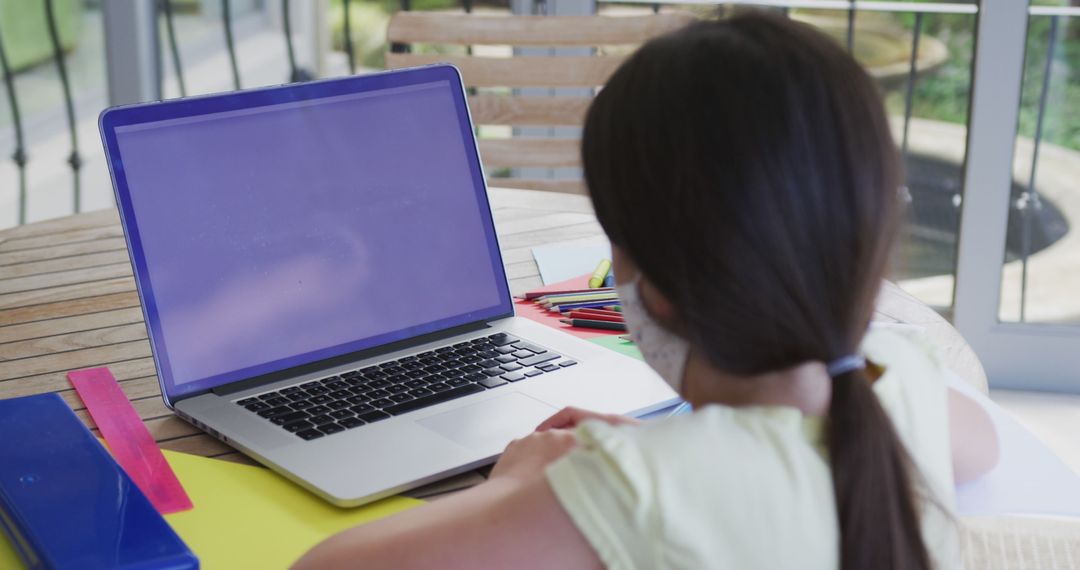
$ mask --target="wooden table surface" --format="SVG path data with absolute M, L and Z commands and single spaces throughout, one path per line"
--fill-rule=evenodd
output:
M 163 448 L 211 457 L 248 462 L 243 456 L 170 413 L 162 400 L 123 235 L 115 209 L 109 209 L 30 224 L 0 232 L 0 399 L 57 391 L 86 423 L 93 427 L 85 408 L 65 377 L 70 370 L 108 365 L 153 436 Z M 490 192 L 496 225 L 512 291 L 517 294 L 542 283 L 530 251 L 534 246 L 557 243 L 599 243 L 604 237 L 585 196 L 493 188 Z M 985 389 L 985 376 L 973 352 L 954 329 L 934 311 L 891 284 L 886 284 L 879 302 L 878 319 L 919 325 L 937 343 L 954 369 L 971 383 Z

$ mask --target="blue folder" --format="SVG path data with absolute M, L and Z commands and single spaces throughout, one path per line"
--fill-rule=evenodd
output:
M 61 398 L 54 393 L 0 401 L 0 526 L 30 569 L 83 570 L 108 569 L 198 569 L 198 560 L 155 509 L 150 502 Z

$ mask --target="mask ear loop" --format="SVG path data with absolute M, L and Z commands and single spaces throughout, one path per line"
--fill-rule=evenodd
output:
M 864 369 L 866 366 L 866 362 L 865 358 L 857 354 L 851 354 L 835 359 L 827 364 L 827 372 L 830 377 L 834 378 L 853 371 Z

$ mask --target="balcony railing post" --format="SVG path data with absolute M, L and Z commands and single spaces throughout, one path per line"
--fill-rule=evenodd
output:
M 236 54 L 232 23 L 231 4 L 230 0 L 221 0 L 222 20 L 225 37 L 227 52 L 229 56 L 234 88 L 237 90 L 241 89 L 241 83 Z
M 67 161 L 72 171 L 73 181 L 73 208 L 76 213 L 81 211 L 81 196 L 80 173 L 82 162 L 78 149 L 77 125 L 74 112 L 74 106 L 69 79 L 67 73 L 64 52 L 60 41 L 55 17 L 54 0 L 45 0 L 46 23 L 63 95 L 66 118 L 71 141 L 71 149 Z
M 178 46 L 174 22 L 174 16 L 172 8 L 172 0 L 161 0 L 162 9 L 165 17 L 166 31 L 168 37 L 169 49 L 181 97 L 186 96 L 186 87 L 184 79 L 181 57 Z
M 17 167 L 19 180 L 18 199 L 19 203 L 17 223 L 20 225 L 26 222 L 27 199 L 26 190 L 26 171 L 27 155 L 25 151 L 25 146 L 21 114 L 15 89 L 14 77 L 6 55 L 2 38 L 0 38 L 0 69 L 6 89 L 12 117 L 15 140 L 15 147 L 11 158 Z
M 1019 317 L 1020 322 L 1026 322 L 1026 301 L 1031 225 L 1033 216 L 1037 214 L 1040 208 L 1040 202 L 1036 185 L 1036 179 L 1041 143 L 1044 137 L 1045 116 L 1047 107 L 1059 31 L 1059 16 L 1051 16 L 1048 34 L 1048 45 L 1042 80 L 1036 126 L 1033 144 L 1032 159 L 1029 179 L 1025 193 L 1018 202 L 1019 212 L 1021 216 L 1021 283 Z

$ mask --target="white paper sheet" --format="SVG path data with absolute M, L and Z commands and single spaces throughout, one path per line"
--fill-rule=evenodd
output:
M 532 254 L 540 273 L 541 279 L 545 285 L 562 281 L 594 271 L 601 260 L 611 258 L 611 250 L 608 244 L 601 245 L 547 246 L 533 247 Z
M 984 477 L 957 487 L 956 492 L 958 514 L 964 516 L 1018 514 L 1080 517 L 1080 478 L 1044 444 L 997 404 L 955 376 L 949 386 L 979 402 L 990 414 L 997 430 L 1000 444 L 999 464 Z

